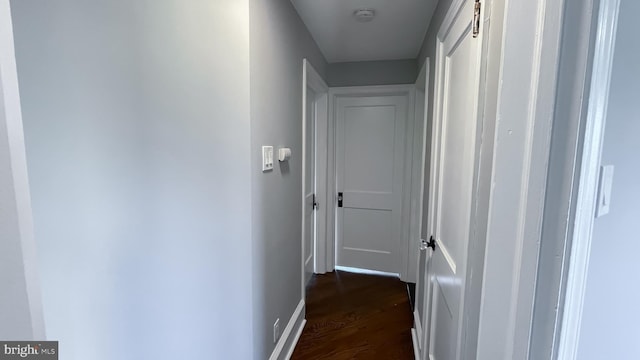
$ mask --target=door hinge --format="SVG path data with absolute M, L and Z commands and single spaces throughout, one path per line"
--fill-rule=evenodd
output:
M 317 210 L 318 208 L 319 203 L 318 205 L 316 194 L 314 193 L 312 197 L 312 205 L 314 210 Z
M 473 27 L 473 38 L 477 38 L 479 36 L 481 20 L 481 4 L 480 0 L 476 0 L 474 8 Z

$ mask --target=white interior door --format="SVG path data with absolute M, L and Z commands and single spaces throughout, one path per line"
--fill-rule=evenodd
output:
M 338 199 L 338 212 L 336 261 L 338 266 L 365 269 L 400 274 L 401 222 L 401 214 L 404 171 L 405 134 L 408 112 L 408 96 L 371 96 L 369 97 L 339 97 L 336 106 L 337 133 L 336 152 L 337 187 L 342 200 Z
M 467 251 L 470 238 L 471 211 L 476 159 L 476 139 L 478 128 L 478 109 L 480 74 L 480 63 L 482 47 L 481 38 L 473 38 L 473 26 L 474 0 L 465 0 L 449 27 L 445 29 L 438 45 L 438 80 L 439 91 L 436 99 L 439 140 L 436 176 L 435 213 L 435 250 L 432 255 L 429 276 L 432 282 L 429 354 L 431 360 L 452 360 L 460 358 L 461 321 L 464 304 L 464 289 L 466 281 Z
M 304 132 L 305 140 L 304 144 L 305 168 L 305 176 L 304 223 L 304 247 L 303 251 L 304 257 L 304 267 L 305 285 L 309 282 L 314 272 L 314 250 L 316 234 L 316 175 L 315 177 L 316 166 L 316 94 L 311 87 L 307 87 L 306 91 L 305 118 L 305 128 Z

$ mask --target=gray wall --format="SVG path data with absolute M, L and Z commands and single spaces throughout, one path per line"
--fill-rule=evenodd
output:
M 640 2 L 633 0 L 622 0 L 613 69 L 604 145 L 601 164 L 615 166 L 610 213 L 595 220 L 580 340 L 578 358 L 582 360 L 611 359 L 640 359 L 640 329 L 637 325 L 640 321 L 640 288 L 638 278 L 640 267 L 638 256 L 640 252 L 640 189 L 639 185 L 640 171 L 640 143 L 638 139 L 640 132 L 640 60 L 640 43 L 637 39 L 637 27 L 636 14 L 640 12 Z
M 248 0 L 193 1 L 167 0 L 141 1 L 15 0 L 12 5 L 37 244 L 48 339 L 60 341 L 65 360 L 251 358 L 252 337 L 250 195 L 250 146 Z
M 388 85 L 397 84 L 415 84 L 419 70 L 416 59 L 409 59 L 407 60 L 373 61 L 359 62 L 345 62 L 328 64 L 327 76 L 326 80 L 329 86 L 335 87 L 346 86 Z
M 289 1 L 275 0 L 250 0 L 251 86 L 251 168 L 252 192 L 253 261 L 254 334 L 254 359 L 266 359 L 274 348 L 273 337 L 273 325 L 276 319 L 280 318 L 280 330 L 284 329 L 301 298 L 301 260 L 301 256 L 302 132 L 302 68 L 303 58 L 307 57 L 322 76 L 326 75 L 326 62 Z M 283 146 L 292 148 L 292 158 L 288 163 L 276 164 L 273 172 L 261 173 L 261 145 L 273 145 L 275 149 Z

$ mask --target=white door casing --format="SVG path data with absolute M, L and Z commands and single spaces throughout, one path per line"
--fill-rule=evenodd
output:
M 480 126 L 479 105 L 482 46 L 481 33 L 474 38 L 473 27 L 475 0 L 463 0 L 456 3 L 450 9 L 440 31 L 437 46 L 437 62 L 434 134 L 432 172 L 430 231 L 435 241 L 428 277 L 432 281 L 430 330 L 428 341 L 429 358 L 435 360 L 451 360 L 460 358 L 467 263 L 468 244 L 471 239 L 471 219 L 478 154 L 476 139 Z
M 304 277 L 306 286 L 314 273 L 314 248 L 316 236 L 316 150 L 316 93 L 311 87 L 307 86 L 306 90 L 305 123 L 305 147 L 304 151 L 305 161 L 304 172 L 305 170 L 304 199 L 304 211 L 303 215 L 304 219 L 304 254 L 303 258 L 304 262 Z
M 574 200 L 577 209 L 574 220 L 573 237 L 567 262 L 568 270 L 563 314 L 559 316 L 555 331 L 560 334 L 557 345 L 558 359 L 577 360 L 583 307 L 586 294 L 587 280 L 593 230 L 598 199 L 598 190 L 601 160 L 606 123 L 617 31 L 620 0 L 604 0 L 600 5 L 596 46 L 592 71 L 591 87 L 582 154 L 582 158 L 575 159 L 581 161 L 580 172 L 576 180 L 579 193 Z
M 402 213 L 406 133 L 408 114 L 409 100 L 406 95 L 391 95 L 383 96 L 376 95 L 364 97 L 341 97 L 336 100 L 336 161 L 338 193 L 342 193 L 342 208 L 338 203 L 337 220 L 337 249 L 336 254 L 338 266 L 364 269 L 397 274 L 401 272 L 402 233 L 401 226 L 401 217 Z
M 410 239 L 410 251 L 416 252 L 416 281 L 414 315 L 415 342 L 420 353 L 415 356 L 420 360 L 424 352 L 424 325 L 428 323 L 427 307 L 430 290 L 426 280 L 430 257 L 430 253 L 424 246 L 422 240 L 428 237 L 423 230 L 427 223 L 426 218 L 425 203 L 428 193 L 428 175 L 430 171 L 427 167 L 427 157 L 430 152 L 431 140 L 428 136 L 428 115 L 429 93 L 428 89 L 430 68 L 430 59 L 427 57 L 416 82 L 416 118 L 414 143 L 415 148 L 414 155 L 417 159 L 417 166 L 414 160 L 414 171 L 417 172 L 412 179 L 412 218 L 415 222 L 412 226 L 412 235 Z
M 339 99 L 344 98 L 382 96 L 405 96 L 409 99 L 408 112 L 408 120 L 405 153 L 412 152 L 411 136 L 410 135 L 413 128 L 414 116 L 415 85 L 406 85 L 357 86 L 349 87 L 334 87 L 329 89 L 328 104 L 328 119 L 326 133 L 326 139 L 322 137 L 323 126 L 318 128 L 319 152 L 326 148 L 327 171 L 326 193 L 321 195 L 327 205 L 323 208 L 326 213 L 326 236 L 325 241 L 319 241 L 318 249 L 327 249 L 325 254 L 317 253 L 317 263 L 325 266 L 324 271 L 333 271 L 336 267 L 338 233 L 337 178 L 337 105 Z M 402 264 L 400 274 L 400 278 L 405 281 L 408 277 L 408 268 L 412 264 L 408 264 L 409 246 L 409 231 L 404 231 L 400 242 L 401 252 L 400 260 Z M 406 188 L 410 186 L 410 168 L 405 166 L 404 172 Z M 410 202 L 404 198 L 402 208 L 404 212 L 410 212 Z M 322 161 L 322 157 L 319 153 L 319 161 Z M 317 168 L 323 168 L 319 164 Z
M 301 265 L 302 299 L 305 299 L 305 286 L 313 273 L 325 273 L 327 264 L 316 260 L 326 258 L 327 216 L 327 207 L 322 207 L 322 199 L 326 198 L 328 181 L 326 171 L 318 171 L 318 169 L 326 169 L 328 161 L 327 155 L 328 121 L 328 87 L 322 78 L 309 62 L 304 58 L 303 63 L 302 105 L 302 166 L 303 166 L 301 204 L 302 215 L 301 252 Z M 314 207 L 314 197 L 314 193 L 317 206 Z
M 3 327 L 0 336 L 6 339 L 10 337 L 25 339 L 44 339 L 46 334 L 37 264 L 37 249 L 34 233 L 28 173 L 16 62 L 10 0 L 0 0 L 0 75 L 0 190 L 0 248 L 4 272 L 0 277 L 3 284 L 8 280 L 13 282 L 12 289 L 22 289 L 14 294 L 3 294 L 3 306 L 11 300 L 28 305 L 18 308 L 0 309 L 0 314 L 3 318 Z M 12 313 L 7 318 L 5 309 Z
M 414 309 L 414 323 L 417 337 L 418 349 L 422 348 L 422 328 L 424 313 L 424 294 L 426 258 L 427 253 L 421 244 L 421 236 L 422 202 L 422 180 L 425 166 L 421 166 L 415 173 L 412 179 L 412 193 L 415 193 L 413 189 L 419 188 L 418 192 L 419 196 L 412 197 L 411 217 L 412 223 L 410 237 L 410 259 L 412 259 L 412 252 L 415 257 L 416 266 L 415 284 L 416 282 Z M 423 136 L 425 111 L 425 93 L 423 88 L 417 86 L 416 93 L 416 128 L 416 134 L 419 130 L 419 136 Z M 418 130 L 420 122 L 422 126 Z M 421 151 L 421 155 L 424 155 L 424 151 Z M 423 144 L 422 140 L 417 143 Z M 421 161 L 423 165 L 425 161 Z

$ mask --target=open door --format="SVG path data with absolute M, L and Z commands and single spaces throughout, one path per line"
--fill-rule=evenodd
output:
M 423 359 L 438 360 L 457 360 L 461 357 L 462 321 L 464 311 L 468 245 L 471 240 L 471 220 L 478 155 L 477 137 L 481 120 L 479 112 L 482 48 L 482 34 L 479 25 L 485 26 L 487 21 L 481 22 L 481 3 L 476 0 L 462 0 L 450 8 L 438 35 L 436 62 L 435 103 L 430 180 L 428 224 L 423 235 L 427 261 L 424 267 L 426 282 L 423 290 L 427 292 L 425 318 Z

